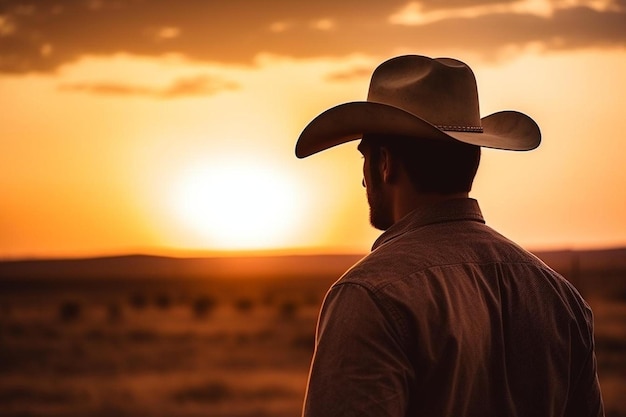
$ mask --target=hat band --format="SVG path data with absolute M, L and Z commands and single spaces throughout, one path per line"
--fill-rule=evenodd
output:
M 483 133 L 483 128 L 480 126 L 469 126 L 447 125 L 434 125 L 438 128 L 444 131 L 467 132 L 479 133 Z

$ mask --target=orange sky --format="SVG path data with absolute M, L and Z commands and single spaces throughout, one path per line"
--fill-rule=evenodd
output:
M 306 252 L 366 252 L 378 233 L 369 226 L 367 206 L 361 182 L 361 160 L 353 142 L 300 161 L 292 153 L 298 133 L 312 117 L 336 103 L 365 99 L 371 71 L 386 58 L 404 53 L 457 57 L 476 71 L 483 115 L 512 108 L 533 116 L 543 131 L 542 147 L 526 154 L 485 150 L 472 195 L 479 200 L 488 223 L 530 249 L 626 246 L 626 171 L 622 159 L 626 151 L 623 110 L 626 106 L 626 4 L 623 0 L 569 1 L 529 0 L 513 2 L 477 1 L 364 1 L 270 2 L 261 9 L 255 1 L 100 1 L 8 1 L 0 16 L 0 258 L 83 256 L 137 252 L 176 254 L 203 251 L 266 249 Z

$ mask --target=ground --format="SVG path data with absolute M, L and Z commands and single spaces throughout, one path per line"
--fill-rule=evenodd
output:
M 337 276 L 327 274 L 319 277 L 280 276 L 251 279 L 184 278 L 175 276 L 155 279 L 72 279 L 0 281 L 0 415 L 8 417 L 41 416 L 150 416 L 161 417 L 221 416 L 228 417 L 259 416 L 299 416 L 313 344 L 317 313 L 326 290 Z M 589 289 L 587 298 L 594 311 L 600 380 L 609 417 L 626 416 L 626 291 L 621 290 L 626 276 L 607 278 L 622 285 L 607 291 Z M 602 277 L 584 282 L 604 282 L 607 272 Z

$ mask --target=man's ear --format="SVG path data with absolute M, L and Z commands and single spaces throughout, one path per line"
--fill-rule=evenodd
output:
M 397 173 L 396 161 L 393 159 L 391 154 L 387 148 L 383 146 L 379 148 L 380 155 L 378 168 L 382 179 L 385 183 L 389 183 L 395 180 Z

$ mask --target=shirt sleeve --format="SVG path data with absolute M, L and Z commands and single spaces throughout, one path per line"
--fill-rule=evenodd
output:
M 588 343 L 590 347 L 577 379 L 572 386 L 572 392 L 568 397 L 567 409 L 564 415 L 575 417 L 604 417 L 604 406 L 599 382 L 597 372 L 597 362 L 595 352 L 595 347 L 593 325 L 593 315 L 589 306 L 585 302 L 585 310 L 587 321 L 587 333 Z
M 399 329 L 397 318 L 390 305 L 370 290 L 358 284 L 344 283 L 332 287 L 325 300 L 320 315 L 317 333 L 315 354 L 312 362 L 303 413 L 303 417 L 364 416 L 404 416 L 407 410 L 409 393 L 414 376 Z

